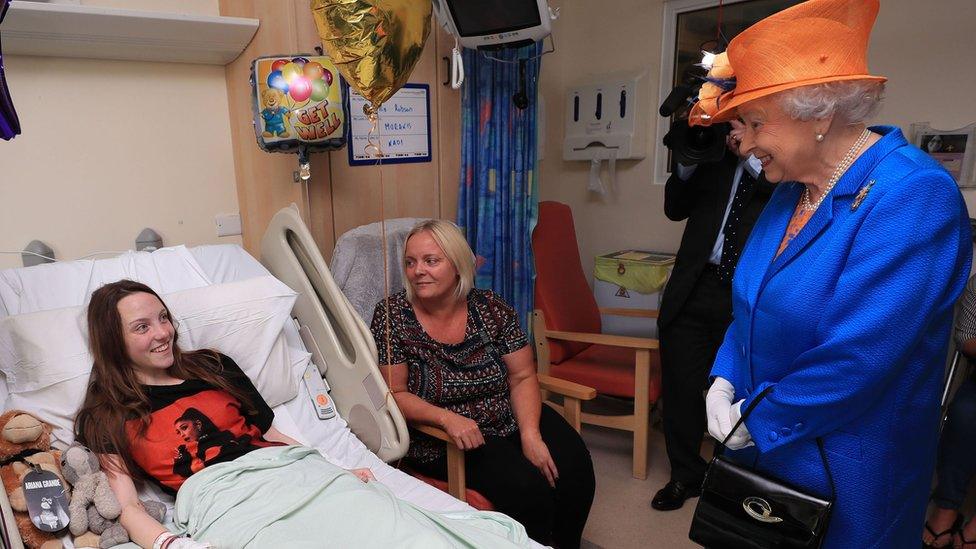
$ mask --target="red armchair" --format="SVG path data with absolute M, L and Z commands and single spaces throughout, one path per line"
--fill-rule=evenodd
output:
M 539 373 L 593 387 L 600 394 L 634 399 L 633 414 L 619 416 L 580 413 L 579 401 L 566 404 L 565 417 L 580 416 L 582 423 L 624 430 L 633 432 L 633 477 L 646 479 L 647 445 L 650 407 L 661 394 L 659 348 L 657 339 L 608 335 L 601 333 L 601 314 L 657 318 L 657 311 L 633 309 L 599 309 L 582 270 L 571 209 L 567 205 L 549 201 L 540 203 L 538 222 L 531 238 L 536 267 L 535 306 L 533 326 Z

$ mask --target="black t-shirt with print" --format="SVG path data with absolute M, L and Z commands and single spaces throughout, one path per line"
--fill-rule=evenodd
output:
M 156 386 L 148 385 L 143 386 L 151 402 L 150 423 L 143 435 L 139 435 L 140 420 L 134 419 L 127 422 L 126 427 L 133 459 L 151 479 L 155 480 L 164 491 L 174 494 L 189 476 L 207 466 L 232 460 L 258 448 L 282 444 L 265 440 L 262 435 L 270 428 L 274 418 L 273 412 L 238 365 L 231 358 L 221 354 L 222 375 L 247 396 L 249 406 L 245 406 L 229 393 L 201 380 L 187 380 L 175 385 Z

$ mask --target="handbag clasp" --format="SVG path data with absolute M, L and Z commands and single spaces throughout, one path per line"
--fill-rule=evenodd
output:
M 766 523 L 778 523 L 783 521 L 783 519 L 772 515 L 772 507 L 767 501 L 759 497 L 751 496 L 743 500 L 742 506 L 748 515 L 754 519 Z

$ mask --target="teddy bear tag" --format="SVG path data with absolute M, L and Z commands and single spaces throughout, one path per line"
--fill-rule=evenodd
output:
M 49 532 L 56 532 L 68 526 L 69 519 L 67 511 L 68 505 L 65 488 L 59 478 L 54 473 L 35 467 L 32 471 L 28 472 L 23 479 L 23 490 L 31 520 L 38 529 Z

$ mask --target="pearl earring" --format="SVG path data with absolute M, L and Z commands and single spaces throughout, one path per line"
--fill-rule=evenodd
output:
M 816 134 L 815 138 L 817 142 L 823 142 L 824 138 L 824 135 L 819 133 L 817 134 Z

